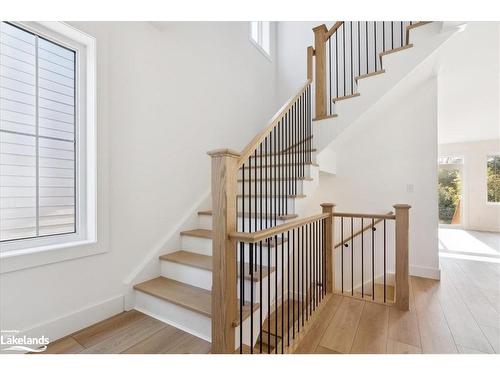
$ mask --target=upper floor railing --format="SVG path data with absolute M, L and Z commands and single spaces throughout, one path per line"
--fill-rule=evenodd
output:
M 384 72 L 381 59 L 384 54 L 401 49 L 408 45 L 408 32 L 415 22 L 411 21 L 380 21 L 376 22 L 360 21 L 338 21 L 329 30 L 324 24 L 313 29 L 315 37 L 314 49 L 308 50 L 308 54 L 315 54 L 315 97 L 316 103 L 315 118 L 320 119 L 335 115 L 335 102 L 358 95 L 357 90 L 358 81 L 367 77 Z

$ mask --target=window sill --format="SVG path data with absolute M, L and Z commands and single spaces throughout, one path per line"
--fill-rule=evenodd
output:
M 96 240 L 76 240 L 78 241 L 19 250 L 13 250 L 0 254 L 0 274 L 2 274 L 29 268 L 36 267 L 83 257 L 100 254 L 107 252 L 106 246 L 99 246 Z

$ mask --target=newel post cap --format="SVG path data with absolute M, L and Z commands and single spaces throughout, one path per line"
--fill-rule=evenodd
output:
M 323 209 L 323 212 L 331 212 L 335 206 L 335 204 L 333 203 L 323 203 L 320 205 Z
M 224 149 L 217 149 L 207 152 L 208 155 L 212 157 L 232 157 L 239 158 L 241 157 L 241 153 L 231 149 L 226 148 Z
M 396 204 L 392 206 L 396 209 L 410 209 L 411 207 L 411 205 L 405 204 Z

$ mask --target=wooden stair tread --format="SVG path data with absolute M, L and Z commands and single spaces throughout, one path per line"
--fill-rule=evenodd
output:
M 200 229 L 195 229 L 191 230 L 183 231 L 179 234 L 184 235 L 191 236 L 195 237 L 211 239 L 212 237 L 212 230 Z M 271 247 L 275 247 L 275 241 L 271 239 L 270 243 Z M 278 238 L 277 245 L 280 245 L 282 242 L 280 238 Z M 262 242 L 263 246 L 265 246 L 267 241 L 263 240 Z M 283 242 L 288 242 L 285 238 Z M 277 236 L 280 237 L 280 235 Z
M 413 44 L 410 43 L 401 47 L 396 48 L 386 51 L 379 53 L 379 57 L 381 58 L 384 56 L 402 51 L 413 47 Z
M 211 291 L 196 287 L 160 276 L 136 285 L 135 284 L 134 289 L 150 295 L 178 305 L 211 318 Z M 243 320 L 250 316 L 250 307 L 248 303 L 243 306 Z M 239 315 L 234 323 L 233 321 L 233 326 L 239 326 Z M 254 303 L 254 311 L 258 310 L 260 304 Z
M 161 255 L 159 258 L 162 260 L 194 267 L 212 272 L 213 266 L 212 258 L 213 257 L 183 250 L 179 250 L 168 254 Z M 269 273 L 274 271 L 274 267 L 269 268 L 265 266 L 262 266 L 262 277 L 265 278 Z M 251 279 L 249 272 L 249 263 L 244 264 L 245 279 Z M 260 278 L 260 265 L 257 270 L 258 271 L 254 271 L 253 278 L 257 282 Z M 238 273 L 240 269 L 240 264 L 238 264 Z
M 212 237 L 212 230 L 202 229 L 194 229 L 190 230 L 182 231 L 180 234 L 194 237 L 211 239 Z
M 334 102 L 334 103 L 338 101 L 346 100 L 352 98 L 359 97 L 360 95 L 360 93 L 355 93 L 353 94 L 344 96 L 333 98 L 332 97 L 332 102 Z
M 297 218 L 299 216 L 296 214 L 289 214 L 285 215 L 278 215 L 276 218 L 280 220 L 289 220 Z M 199 210 L 198 215 L 203 215 L 212 216 L 212 210 L 203 210 L 205 211 L 200 211 Z M 267 219 L 272 218 L 274 218 L 274 215 L 273 215 L 267 214 L 269 215 L 263 215 L 263 217 Z M 244 213 L 239 212 L 237 217 L 242 217 Z M 245 217 L 250 217 L 250 216 L 249 212 L 245 213 Z M 251 217 L 254 218 L 253 214 Z M 260 218 L 260 213 L 259 216 Z
M 318 116 L 312 119 L 312 121 L 318 121 L 327 119 L 334 118 L 338 117 L 338 114 L 334 114 L 336 113 L 333 114 Z
M 385 69 L 382 69 L 380 70 L 366 74 L 355 77 L 355 79 L 356 81 L 367 78 L 379 75 L 385 73 Z

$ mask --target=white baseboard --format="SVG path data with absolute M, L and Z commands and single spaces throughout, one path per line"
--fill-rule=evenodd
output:
M 59 317 L 55 319 L 45 322 L 29 328 L 23 329 L 19 334 L 31 337 L 38 337 L 44 335 L 52 342 L 68 335 L 74 332 L 87 327 L 98 322 L 120 313 L 124 311 L 124 298 L 121 294 L 98 303 Z
M 433 279 L 438 280 L 440 280 L 440 269 L 436 268 L 426 267 L 422 266 L 410 265 L 409 270 L 410 275 L 412 276 L 416 276 L 420 277 Z

